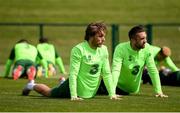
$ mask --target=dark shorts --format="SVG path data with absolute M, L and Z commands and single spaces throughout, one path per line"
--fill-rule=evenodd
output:
M 97 94 L 102 95 L 108 95 L 108 92 L 102 79 L 101 82 L 97 92 Z M 129 93 L 124 91 L 121 89 L 117 87 L 116 88 L 116 94 L 123 95 L 129 95 Z
M 15 69 L 20 65 L 23 67 L 22 72 L 22 76 L 21 74 L 20 78 L 27 77 L 26 71 L 31 67 L 31 66 L 36 67 L 35 63 L 30 60 L 20 60 L 16 61 L 14 65 L 13 70 L 14 72 L 14 68 Z
M 165 85 L 176 86 L 180 86 L 180 71 L 173 72 L 168 75 L 166 75 L 161 71 L 159 71 L 160 81 L 161 81 L 161 85 Z M 142 79 L 144 84 L 148 83 L 152 84 L 152 82 L 148 73 L 147 70 L 144 70 L 143 72 Z
M 51 97 L 60 98 L 70 98 L 70 94 L 69 83 L 69 79 L 67 79 L 64 83 L 56 87 L 52 88 L 51 93 Z
M 180 71 L 178 71 L 170 73 L 168 76 L 165 75 L 161 72 L 159 72 L 160 77 L 161 81 L 161 84 L 164 85 L 178 86 L 180 86 L 180 78 L 179 80 L 180 76 Z

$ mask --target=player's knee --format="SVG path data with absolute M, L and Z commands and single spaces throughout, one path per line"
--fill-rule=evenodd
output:
M 39 93 L 45 96 L 50 96 L 51 90 L 49 87 L 44 84 L 38 84 L 34 86 L 34 90 Z

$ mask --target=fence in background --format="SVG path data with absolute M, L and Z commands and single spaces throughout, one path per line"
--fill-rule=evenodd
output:
M 82 27 L 87 26 L 87 24 L 83 24 L 71 23 L 67 24 L 63 23 L 0 23 L 0 26 L 25 26 L 23 27 L 28 26 L 37 26 L 39 29 L 39 38 L 43 37 L 44 35 L 44 27 L 47 26 L 60 26 L 69 27 L 67 26 L 72 27 Z M 112 43 L 112 54 L 114 51 L 115 47 L 119 42 L 120 37 L 119 33 L 121 26 L 127 26 L 138 25 L 136 24 L 108 24 L 109 27 L 111 27 L 112 37 L 111 39 Z M 159 26 L 157 27 L 162 26 L 166 27 L 169 26 L 175 26 L 179 27 L 180 25 L 180 23 L 162 23 L 160 24 L 148 24 L 144 25 L 147 29 L 147 39 L 150 44 L 152 44 L 153 36 L 153 27 L 155 26 Z

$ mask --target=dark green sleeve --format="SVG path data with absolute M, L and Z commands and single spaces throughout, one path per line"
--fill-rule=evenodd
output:
M 10 54 L 9 59 L 14 60 L 15 58 L 15 48 L 13 47 Z
M 5 66 L 5 68 L 4 77 L 8 77 L 11 67 L 12 64 L 14 59 L 15 59 L 15 48 L 13 47 L 9 56 L 9 58 L 6 63 Z

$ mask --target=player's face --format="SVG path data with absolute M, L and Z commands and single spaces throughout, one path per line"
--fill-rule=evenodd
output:
M 105 35 L 104 31 L 102 31 L 98 33 L 93 37 L 92 44 L 94 47 L 101 47 L 105 41 Z
M 137 33 L 135 39 L 135 45 L 136 49 L 143 49 L 144 48 L 147 41 L 146 36 L 147 38 L 147 36 L 146 32 L 139 32 L 141 33 Z

